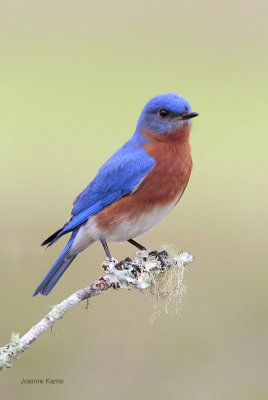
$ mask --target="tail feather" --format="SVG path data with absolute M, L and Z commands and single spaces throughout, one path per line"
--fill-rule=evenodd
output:
M 33 294 L 33 297 L 39 293 L 43 295 L 48 295 L 54 287 L 60 278 L 77 255 L 78 254 L 72 255 L 68 254 L 71 246 L 75 238 L 76 234 L 78 230 L 74 230 L 66 246 L 44 278 Z
M 75 227 L 74 227 L 68 231 L 64 231 L 64 229 L 68 223 L 72 220 L 73 217 L 71 217 L 64 225 L 55 232 L 48 237 L 41 245 L 42 246 L 48 245 L 48 247 L 50 246 L 63 235 L 64 235 L 75 229 Z
M 62 230 L 62 228 L 61 228 L 47 238 L 44 242 L 42 242 L 41 246 L 45 246 L 46 245 L 50 246 L 52 243 L 50 242 L 54 242 L 54 241 L 58 235 Z
M 42 281 L 40 289 L 39 291 L 39 287 L 34 293 L 33 296 L 34 296 L 38 293 L 39 293 L 45 296 L 49 294 L 52 290 L 58 281 L 76 256 L 74 256 L 65 261 L 54 271 L 52 273 L 48 280 L 45 282 Z

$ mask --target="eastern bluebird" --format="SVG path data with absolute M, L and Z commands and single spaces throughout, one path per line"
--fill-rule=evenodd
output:
M 62 236 L 72 231 L 71 236 L 66 246 L 45 277 L 33 294 L 48 295 L 68 267 L 79 253 L 98 240 L 102 243 L 108 259 L 112 260 L 107 242 L 122 242 L 127 241 L 140 249 L 146 249 L 133 239 L 150 230 L 170 212 L 180 199 L 187 185 L 192 167 L 189 139 L 191 124 L 190 119 L 199 115 L 191 110 L 191 106 L 187 100 L 175 93 L 167 93 L 152 98 L 144 107 L 138 120 L 135 132 L 129 140 L 104 163 L 93 180 L 73 202 L 72 216 L 63 226 L 41 244 L 50 246 Z

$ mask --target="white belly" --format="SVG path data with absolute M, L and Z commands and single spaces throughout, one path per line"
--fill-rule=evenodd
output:
M 81 226 L 71 247 L 71 253 L 77 253 L 82 251 L 101 237 L 110 242 L 123 242 L 133 238 L 135 238 L 149 231 L 170 213 L 181 196 L 181 193 L 173 202 L 167 205 L 154 207 L 150 212 L 143 213 L 138 217 L 132 220 L 128 220 L 127 216 L 122 216 L 120 222 L 115 224 L 114 228 L 106 231 L 99 228 L 94 218 L 89 218 L 86 224 Z
M 172 204 L 155 208 L 151 211 L 146 213 L 141 214 L 138 218 L 133 220 L 129 220 L 125 218 L 114 228 L 112 232 L 107 233 L 103 232 L 104 236 L 107 241 L 116 242 L 123 242 L 132 238 L 135 238 L 149 231 L 157 224 L 168 215 L 170 211 L 174 208 L 174 202 Z

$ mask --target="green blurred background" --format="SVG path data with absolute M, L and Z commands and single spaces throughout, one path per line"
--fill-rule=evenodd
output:
M 46 252 L 39 244 L 69 217 L 72 201 L 94 176 L 100 165 L 133 133 L 137 118 L 145 102 L 156 94 L 174 90 L 186 97 L 200 116 L 193 121 L 191 140 L 194 167 L 189 185 L 179 205 L 168 218 L 141 240 L 153 249 L 169 242 L 196 255 L 185 277 L 188 290 L 177 318 L 161 317 L 151 324 L 152 303 L 149 293 L 142 295 L 135 291 L 110 291 L 91 301 L 89 310 L 80 305 L 55 326 L 56 336 L 47 332 L 9 369 L 0 375 L 1 397 L 7 399 L 49 399 L 87 397 L 99 399 L 267 399 L 267 314 L 266 215 L 267 203 L 267 8 L 266 1 L 131 1 L 64 1 L 8 0 L 0 3 L 1 67 L 1 102 L 0 106 L 1 232 L 0 346 L 9 341 L 11 331 L 24 333 L 46 313 L 52 305 L 91 282 L 101 274 L 100 266 L 105 257 L 101 245 L 96 244 L 78 257 L 49 297 L 30 297 L 64 245 L 64 239 Z M 30 379 L 51 377 L 64 380 L 64 385 L 20 385 L 22 377 Z M 134 248 L 127 244 L 110 246 L 118 259 L 134 254 Z

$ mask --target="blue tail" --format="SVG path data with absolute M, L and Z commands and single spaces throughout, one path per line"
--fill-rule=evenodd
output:
M 34 292 L 32 296 L 34 297 L 39 293 L 43 295 L 48 295 L 54 287 L 60 278 L 68 267 L 72 262 L 77 255 L 68 256 L 68 252 L 71 246 L 74 241 L 78 229 L 73 231 L 73 232 L 66 246 L 44 278 L 40 284 Z

